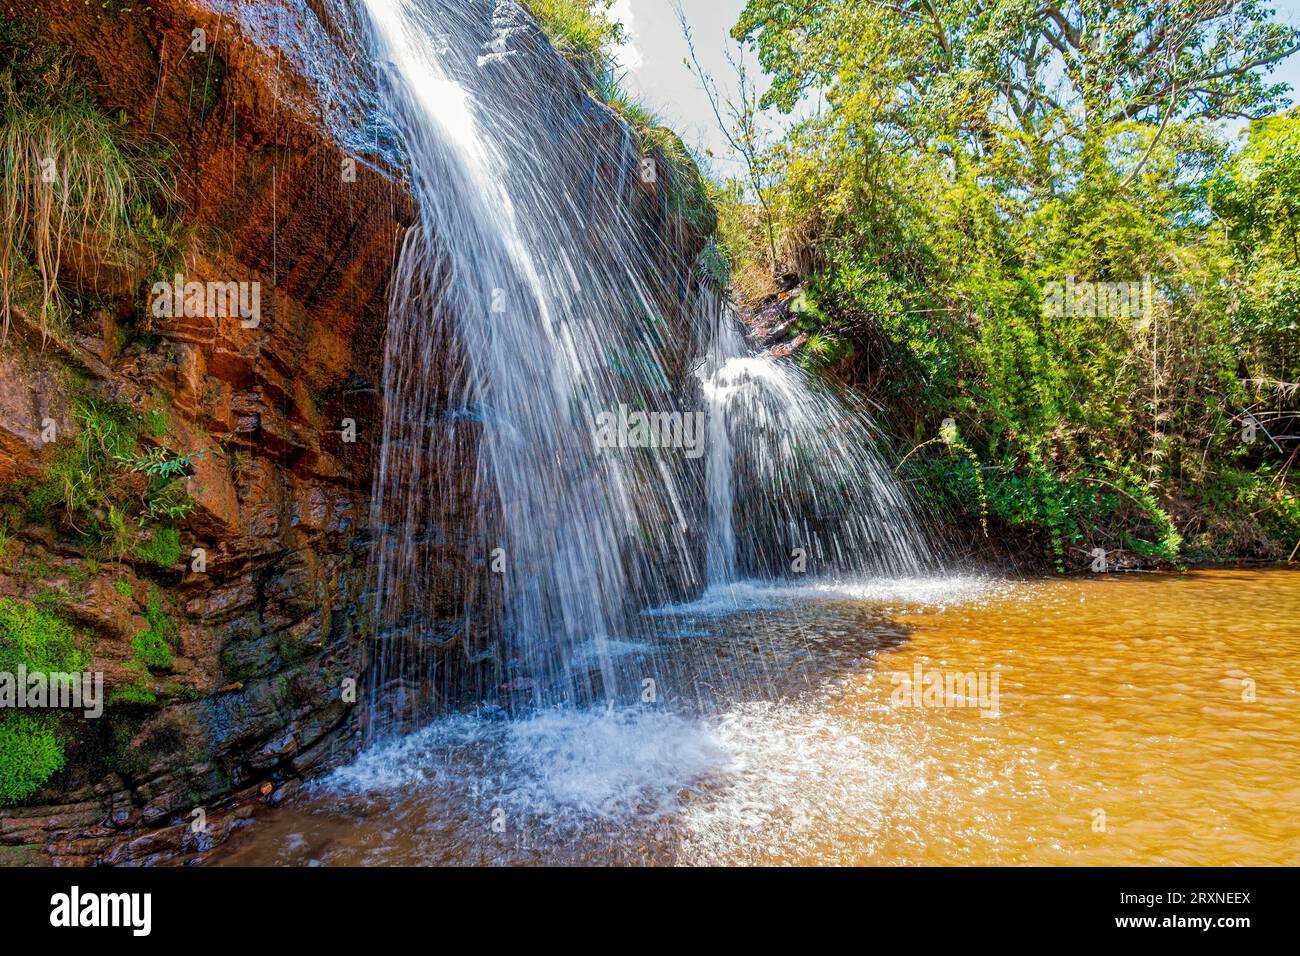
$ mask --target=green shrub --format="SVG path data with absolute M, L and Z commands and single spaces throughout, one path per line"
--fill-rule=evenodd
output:
M 617 22 L 609 19 L 608 12 L 613 0 L 521 0 L 522 4 L 536 20 L 557 52 L 594 75 L 602 70 L 608 62 L 611 50 L 622 40 L 622 26 Z

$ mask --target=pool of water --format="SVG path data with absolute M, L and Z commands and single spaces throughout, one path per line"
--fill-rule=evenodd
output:
M 616 651 L 647 662 L 641 703 L 621 707 L 546 711 L 518 720 L 487 712 L 452 717 L 366 752 L 290 805 L 268 812 L 209 856 L 212 863 L 256 865 L 489 864 L 1298 864 L 1300 849 L 1300 572 L 1254 569 L 1011 582 L 966 578 L 773 587 L 746 585 L 711 593 L 692 605 L 658 609 L 660 646 L 618 645 Z

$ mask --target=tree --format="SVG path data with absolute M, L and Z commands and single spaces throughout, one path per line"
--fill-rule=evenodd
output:
M 906 141 L 948 140 L 983 158 L 1004 150 L 1021 163 L 1023 181 L 1051 194 L 1053 151 L 1094 149 L 1120 124 L 1135 122 L 1163 130 L 1171 121 L 1263 116 L 1279 108 L 1286 85 L 1266 83 L 1266 71 L 1300 47 L 1296 29 L 1273 21 L 1271 9 L 1259 0 L 1079 0 L 1060 4 L 1030 0 L 749 0 L 732 34 L 756 46 L 761 64 L 774 78 L 762 104 L 788 111 L 810 90 L 823 89 L 847 122 L 880 125 Z

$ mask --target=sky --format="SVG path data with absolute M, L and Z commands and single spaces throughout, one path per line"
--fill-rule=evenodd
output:
M 701 63 L 725 93 L 734 93 L 731 68 L 723 55 L 729 43 L 734 52 L 738 49 L 728 35 L 744 6 L 744 0 L 615 0 L 611 14 L 623 23 L 629 40 L 616 56 L 624 71 L 624 86 L 653 109 L 699 153 L 712 149 L 719 171 L 728 172 L 728 149 L 698 80 L 683 64 L 689 53 L 675 11 L 678 2 L 689 21 Z M 748 62 L 756 79 L 760 73 L 752 55 Z
M 716 173 L 733 174 L 737 169 L 697 78 L 682 64 L 688 53 L 674 9 L 679 2 L 694 33 L 696 51 L 705 69 L 712 75 L 724 94 L 734 92 L 733 72 L 723 53 L 729 44 L 735 54 L 738 49 L 728 35 L 744 6 L 744 0 L 614 0 L 612 15 L 624 24 L 628 40 L 618 52 L 625 87 L 664 118 L 698 154 L 712 151 L 714 157 L 706 159 Z M 1272 80 L 1285 82 L 1300 91 L 1300 53 L 1281 63 L 1272 74 Z M 1279 20 L 1300 27 L 1300 0 L 1274 0 Z M 767 86 L 752 55 L 746 61 L 761 90 Z M 1227 124 L 1230 131 L 1238 133 L 1245 123 Z M 1292 102 L 1300 102 L 1300 95 L 1292 94 Z

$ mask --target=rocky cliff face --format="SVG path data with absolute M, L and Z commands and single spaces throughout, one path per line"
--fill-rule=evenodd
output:
M 194 230 L 181 262 L 187 280 L 261 283 L 261 319 L 254 328 L 237 317 L 155 317 L 149 337 L 123 345 L 116 330 L 139 304 L 140 285 L 102 303 L 43 349 L 30 323 L 17 322 L 0 361 L 0 483 L 40 478 L 60 446 L 42 440 L 42 421 L 69 435 L 77 430 L 67 369 L 94 395 L 159 418 L 154 444 L 193 459 L 185 487 L 196 506 L 179 527 L 180 558 L 168 568 L 136 561 L 94 560 L 79 543 L 39 525 L 20 526 L 2 556 L 0 594 L 31 602 L 53 593 L 93 651 L 89 670 L 103 670 L 110 700 L 140 683 L 132 640 L 150 628 L 150 611 L 175 623 L 170 664 L 150 671 L 144 688 L 78 728 L 64 766 L 26 806 L 0 810 L 0 839 L 15 858 L 71 863 L 126 863 L 178 858 L 220 840 L 253 800 L 278 801 L 302 779 L 350 754 L 356 732 L 347 680 L 360 680 L 364 664 L 359 611 L 365 580 L 365 528 L 388 268 L 411 205 L 398 177 L 371 159 L 357 158 L 354 178 L 342 176 L 347 139 L 320 104 L 324 67 L 340 89 L 364 90 L 364 77 L 349 74 L 331 23 L 305 3 L 247 4 L 180 1 L 117 14 L 68 4 L 28 23 L 77 56 L 103 109 L 122 112 L 133 133 L 174 144 L 185 223 Z M 203 572 L 193 570 L 192 549 L 204 551 Z M 195 30 L 204 30 L 206 52 L 195 52 Z M 344 419 L 354 422 L 357 441 L 346 441 Z
M 22 29 L 69 52 L 100 107 L 141 142 L 171 144 L 186 237 L 177 263 L 186 281 L 260 284 L 260 319 L 253 325 L 237 315 L 152 315 L 141 332 L 150 286 L 144 272 L 96 259 L 94 245 L 66 254 L 59 281 L 77 285 L 77 302 L 62 333 L 43 339 L 34 311 L 18 301 L 0 359 L 0 485 L 15 504 L 19 490 L 47 482 L 59 456 L 85 427 L 86 401 L 108 403 L 150 424 L 139 432 L 143 457 L 156 449 L 184 461 L 183 483 L 194 508 L 177 521 L 174 547 L 107 554 L 61 526 L 34 520 L 15 505 L 0 557 L 0 600 L 46 610 L 73 625 L 89 671 L 103 671 L 109 703 L 102 718 L 64 724 L 64 767 L 18 805 L 0 807 L 0 860 L 12 863 L 148 863 L 189 859 L 221 840 L 262 803 L 280 802 L 310 777 L 354 754 L 361 737 L 358 707 L 366 696 L 369 512 L 388 280 L 398 242 L 414 214 L 397 155 L 369 110 L 374 85 L 346 11 L 309 0 L 156 0 L 152 4 L 56 5 L 42 13 L 10 11 Z M 162 634 L 169 648 L 147 655 L 150 634 Z M 585 98 L 581 77 L 572 72 L 574 102 Z

